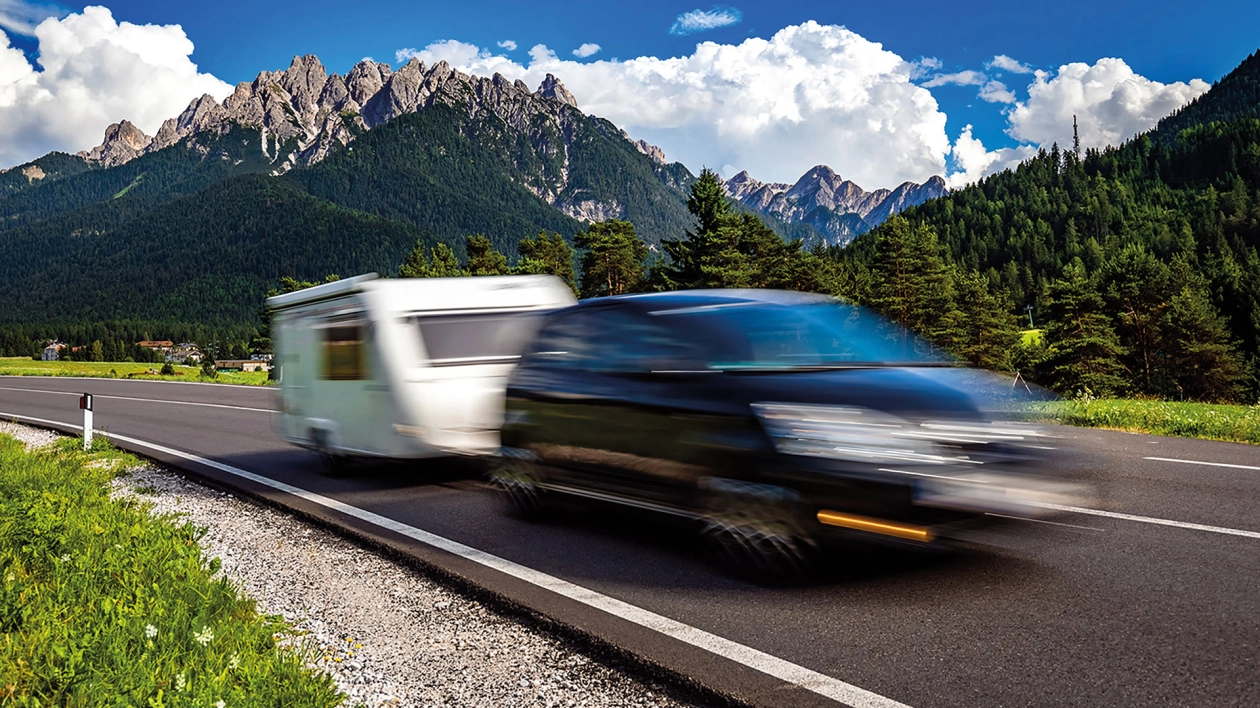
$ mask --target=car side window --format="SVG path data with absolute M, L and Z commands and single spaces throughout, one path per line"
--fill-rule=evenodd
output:
M 610 373 L 647 373 L 657 371 L 685 371 L 702 370 L 704 366 L 698 349 L 679 332 L 663 325 L 628 313 L 609 313 L 610 317 L 600 320 L 605 334 L 599 337 L 598 352 L 592 360 L 592 370 Z
M 594 355 L 594 334 L 595 322 L 588 312 L 574 312 L 555 316 L 542 327 L 527 355 L 525 363 L 530 366 L 566 369 L 582 369 L 587 367 Z

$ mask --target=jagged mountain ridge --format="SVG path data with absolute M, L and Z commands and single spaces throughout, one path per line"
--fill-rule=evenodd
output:
M 177 117 L 167 120 L 152 139 L 126 120 L 108 127 L 102 144 L 79 156 L 110 168 L 208 131 L 223 133 L 235 125 L 259 129 L 263 155 L 275 163 L 277 173 L 318 163 L 365 132 L 400 117 L 438 104 L 460 109 L 473 119 L 491 114 L 530 140 L 538 151 L 555 155 L 559 161 L 544 160 L 542 174 L 526 176 L 521 183 L 534 194 L 571 217 L 586 221 L 625 216 L 624 204 L 592 197 L 579 185 L 569 190 L 567 169 L 577 120 L 583 117 L 573 96 L 556 77 L 548 74 L 536 92 L 519 80 L 512 82 L 498 74 L 488 78 L 465 75 L 441 60 L 429 68 L 415 57 L 394 72 L 389 65 L 365 60 L 355 65 L 346 77 L 328 73 L 314 54 L 294 58 L 287 71 L 260 73 L 253 82 L 242 82 L 222 104 L 207 94 L 195 100 Z M 618 134 L 660 167 L 667 167 L 663 151 L 642 141 L 634 142 L 620 129 Z
M 881 223 L 891 215 L 949 192 L 942 177 L 934 176 L 921 184 L 907 181 L 893 190 L 879 189 L 869 193 L 853 182 L 842 178 L 829 167 L 821 164 L 808 171 L 793 184 L 760 182 L 744 171 L 724 181 L 724 187 L 731 198 L 760 213 L 773 216 L 787 223 L 806 224 L 815 228 L 829 245 L 843 245 Z

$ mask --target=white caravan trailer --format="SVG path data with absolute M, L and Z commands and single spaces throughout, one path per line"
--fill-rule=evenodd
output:
M 576 302 L 568 286 L 552 275 L 381 280 L 371 273 L 269 298 L 281 406 L 276 418 L 278 433 L 287 441 L 313 450 L 332 463 L 349 456 L 416 458 L 455 454 L 486 454 L 498 450 L 507 377 L 544 313 Z

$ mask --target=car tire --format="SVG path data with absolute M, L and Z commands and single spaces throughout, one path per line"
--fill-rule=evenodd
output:
M 542 477 L 537 464 L 529 460 L 509 457 L 502 457 L 496 459 L 490 466 L 488 477 L 490 484 L 504 497 L 510 510 L 519 517 L 530 520 L 538 519 L 544 514 L 545 493 L 540 484 Z
M 333 452 L 328 432 L 323 430 L 314 430 L 311 432 L 312 448 L 319 461 L 321 474 L 330 477 L 341 477 L 348 471 L 349 461 L 347 457 Z
M 804 521 L 799 496 L 785 488 L 731 480 L 709 479 L 704 486 L 701 520 L 702 533 L 713 549 L 720 564 L 734 575 L 762 584 L 775 585 L 798 581 L 807 574 L 813 562 L 815 544 Z

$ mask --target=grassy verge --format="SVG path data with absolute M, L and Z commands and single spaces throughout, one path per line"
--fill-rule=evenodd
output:
M 1168 402 L 1116 399 L 1072 399 L 1033 405 L 1036 414 L 1046 420 L 1076 426 L 1114 429 L 1150 433 L 1160 435 L 1260 444 L 1260 406 L 1220 405 L 1179 402 Z
M 252 600 L 242 597 L 226 579 L 215 576 L 219 560 L 204 559 L 197 542 L 201 533 L 190 524 L 151 516 L 139 501 L 111 498 L 107 484 L 117 471 L 135 461 L 103 443 L 88 454 L 74 448 L 82 441 L 67 438 L 48 450 L 29 453 L 15 440 L 0 434 L 0 704 L 20 706 L 310 706 L 336 706 L 341 700 L 328 676 L 308 670 L 298 652 L 278 646 L 277 639 L 290 631 L 278 618 L 259 616 Z
M 188 366 L 175 366 L 175 375 L 160 375 L 161 364 L 122 362 L 34 361 L 28 357 L 0 357 L 0 375 L 33 376 L 63 376 L 109 378 L 126 378 L 152 380 L 209 382 L 251 385 L 268 385 L 268 374 L 264 372 L 220 372 L 214 380 L 201 376 L 200 367 Z

